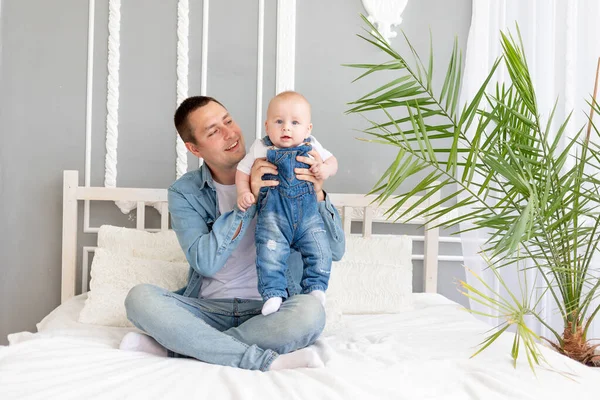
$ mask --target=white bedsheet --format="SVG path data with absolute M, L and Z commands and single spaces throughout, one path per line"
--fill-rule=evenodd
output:
M 523 359 L 514 370 L 509 355 L 511 335 L 506 335 L 501 341 L 473 359 L 469 358 L 488 328 L 457 305 L 439 295 L 416 294 L 413 309 L 398 314 L 378 315 L 344 316 L 345 331 L 319 339 L 315 345 L 326 366 L 320 369 L 302 369 L 262 373 L 206 364 L 195 360 L 162 358 L 140 353 L 117 350 L 121 337 L 132 329 L 91 326 L 77 323 L 76 319 L 85 299 L 82 295 L 59 307 L 38 325 L 39 333 L 21 333 L 10 335 L 10 346 L 0 347 L 0 399 L 118 399 L 122 398 L 143 399 L 389 399 L 558 399 L 596 396 L 600 387 L 600 371 L 585 367 L 547 349 L 543 350 L 548 361 L 563 374 L 538 367 L 536 378 Z

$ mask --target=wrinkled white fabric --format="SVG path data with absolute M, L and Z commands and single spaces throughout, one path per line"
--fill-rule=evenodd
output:
M 509 356 L 512 335 L 508 333 L 483 353 L 470 359 L 489 327 L 476 319 L 458 305 L 436 294 L 415 294 L 412 308 L 399 314 L 343 316 L 346 330 L 335 335 L 320 338 L 314 347 L 325 364 L 325 368 L 288 370 L 263 373 L 207 364 L 195 360 L 158 357 L 142 353 L 117 350 L 120 339 L 129 329 L 99 327 L 77 323 L 75 318 L 82 305 L 82 298 L 76 298 L 60 307 L 39 324 L 40 333 L 11 335 L 9 347 L 0 347 L 0 391 L 3 400 L 18 400 L 55 398 L 68 399 L 143 398 L 147 399 L 182 398 L 207 399 L 257 399 L 262 398 L 319 399 L 544 399 L 585 398 L 596 391 L 599 372 L 580 365 L 547 349 L 542 350 L 555 369 L 572 374 L 566 377 L 546 369 L 538 369 L 536 378 L 523 358 L 514 369 Z

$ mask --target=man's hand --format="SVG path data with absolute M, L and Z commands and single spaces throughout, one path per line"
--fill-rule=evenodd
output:
M 323 179 L 318 179 L 312 171 L 311 172 L 312 167 L 318 164 L 323 164 L 322 159 L 316 150 L 313 150 L 308 153 L 314 158 L 312 158 L 301 156 L 296 157 L 297 161 L 302 162 L 309 165 L 311 168 L 295 168 L 294 172 L 295 172 L 297 179 L 312 182 L 317 196 L 317 200 L 320 201 L 326 200 L 322 189 L 323 183 Z
M 246 211 L 250 206 L 256 202 L 255 196 L 250 192 L 246 192 L 239 195 L 238 196 L 238 201 L 237 199 L 238 208 L 242 211 Z
M 250 185 L 252 193 L 254 196 L 254 202 L 258 198 L 259 192 L 261 187 L 271 187 L 279 185 L 279 181 L 271 180 L 263 181 L 261 177 L 265 174 L 271 174 L 278 175 L 277 167 L 273 164 L 269 162 L 264 158 L 257 158 L 252 167 L 250 178 Z

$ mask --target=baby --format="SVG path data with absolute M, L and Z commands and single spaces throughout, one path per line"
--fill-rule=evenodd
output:
M 303 257 L 304 269 L 301 284 L 304 293 L 309 293 L 325 304 L 325 292 L 327 288 L 332 260 L 324 224 L 318 210 L 316 194 L 312 183 L 297 179 L 294 172 L 294 168 L 308 168 L 318 180 L 323 180 L 337 173 L 337 159 L 321 146 L 311 134 L 312 128 L 310 104 L 300 93 L 289 91 L 278 94 L 269 103 L 265 125 L 267 136 L 254 142 L 244 159 L 237 165 L 236 184 L 238 195 L 238 207 L 243 211 L 256 202 L 250 188 L 250 172 L 255 159 L 265 157 L 270 162 L 277 166 L 278 175 L 264 175 L 263 180 L 279 180 L 279 186 L 261 188 L 258 200 L 258 216 L 255 237 L 257 252 L 258 289 L 265 302 L 262 309 L 263 316 L 278 311 L 287 293 L 286 269 L 291 247 L 299 252 Z M 308 152 L 315 149 L 323 161 L 310 166 L 296 160 L 297 156 L 311 157 Z

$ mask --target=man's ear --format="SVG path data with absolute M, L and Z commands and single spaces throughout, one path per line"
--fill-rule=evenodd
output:
M 202 156 L 201 156 L 197 145 L 191 142 L 186 142 L 184 143 L 189 152 L 193 154 L 195 156 L 199 158 L 202 158 Z

